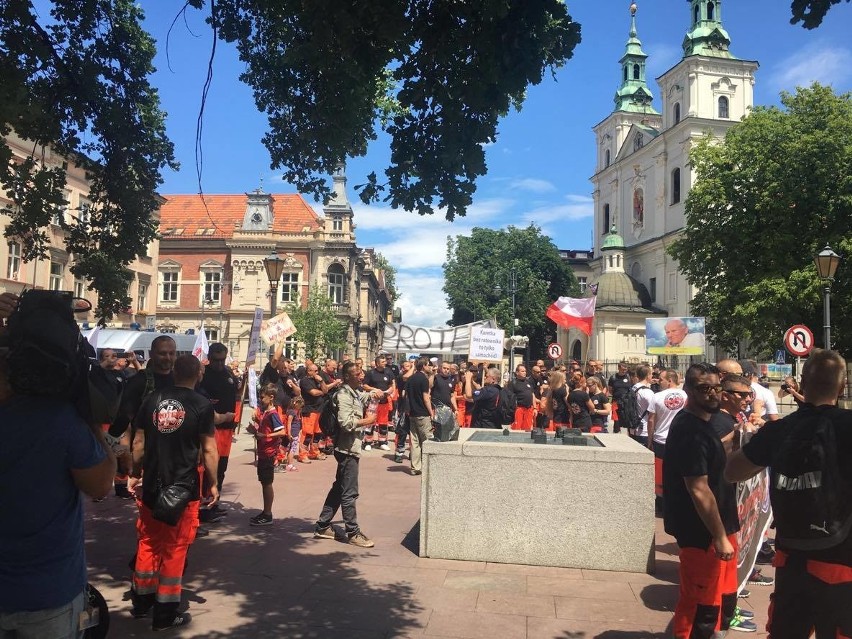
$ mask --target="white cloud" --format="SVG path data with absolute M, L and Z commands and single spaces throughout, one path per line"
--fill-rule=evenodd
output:
M 800 86 L 808 86 L 814 82 L 829 85 L 839 86 L 852 77 L 852 50 L 839 46 L 834 46 L 823 43 L 814 43 L 792 54 L 776 64 L 770 77 L 770 83 L 778 90 L 784 90 L 791 91 Z
M 553 192 L 557 190 L 556 186 L 547 180 L 532 178 L 512 179 L 509 184 L 510 188 L 537 193 L 544 193 Z
M 442 289 L 444 282 L 442 273 L 438 270 L 436 274 L 425 273 L 419 274 L 408 272 L 398 274 L 397 282 L 403 293 L 397 303 L 402 310 L 403 321 L 409 324 L 428 327 L 436 327 L 445 326 L 451 314 L 446 304 L 446 299 Z

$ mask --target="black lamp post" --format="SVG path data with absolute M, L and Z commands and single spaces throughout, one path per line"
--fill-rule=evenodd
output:
M 276 250 L 274 248 L 268 257 L 264 258 L 263 263 L 267 274 L 270 287 L 271 297 L 271 317 L 276 316 L 277 304 L 277 293 L 283 270 L 285 266 L 284 260 L 279 257 Z
M 201 302 L 201 320 L 200 324 L 201 324 L 200 330 L 204 333 L 204 314 L 205 304 L 212 307 L 213 301 L 209 295 L 203 298 Z
M 823 282 L 824 287 L 823 291 L 824 343 L 824 348 L 831 349 L 830 293 L 830 288 L 840 261 L 841 257 L 831 249 L 827 244 L 824 249 L 813 258 L 816 265 L 819 276 Z
M 354 354 L 356 360 L 359 356 L 360 338 L 360 330 L 362 318 L 360 312 L 353 321 L 354 339 Z

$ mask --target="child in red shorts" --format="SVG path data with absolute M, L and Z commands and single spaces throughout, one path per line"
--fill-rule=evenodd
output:
M 277 390 L 276 385 L 267 385 L 262 388 L 259 398 L 263 412 L 258 422 L 255 417 L 248 429 L 257 438 L 257 476 L 262 487 L 263 509 L 261 513 L 249 520 L 252 526 L 271 525 L 273 520 L 271 511 L 274 498 L 273 484 L 275 463 L 279 448 L 279 444 L 289 444 L 290 438 L 289 430 L 285 427 L 275 406 L 275 397 Z

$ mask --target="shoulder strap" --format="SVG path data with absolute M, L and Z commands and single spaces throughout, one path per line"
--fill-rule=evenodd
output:
M 142 398 L 143 400 L 151 393 L 155 390 L 155 382 L 153 370 L 147 367 L 144 370 L 146 380 L 146 384 L 144 389 Z

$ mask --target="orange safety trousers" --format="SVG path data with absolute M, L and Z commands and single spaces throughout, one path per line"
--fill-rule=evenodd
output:
M 513 426 L 514 429 L 526 431 L 531 431 L 533 427 L 535 415 L 535 409 L 532 407 L 525 407 L 517 406 L 515 412 L 515 418 Z
M 135 568 L 132 581 L 133 592 L 139 595 L 148 595 L 155 594 L 157 603 L 168 603 L 181 602 L 182 579 L 187 552 L 195 537 L 198 526 L 200 501 L 196 500 L 189 503 L 177 525 L 172 526 L 154 519 L 150 510 L 141 500 L 137 502 L 139 513 L 137 528 L 138 541 Z
M 726 536 L 734 548 L 733 559 L 726 561 L 719 559 L 712 543 L 705 549 L 690 547 L 680 548 L 680 593 L 673 620 L 673 636 L 677 639 L 710 639 L 716 631 L 727 630 L 735 611 L 738 585 L 737 572 L 737 548 L 736 533 Z

